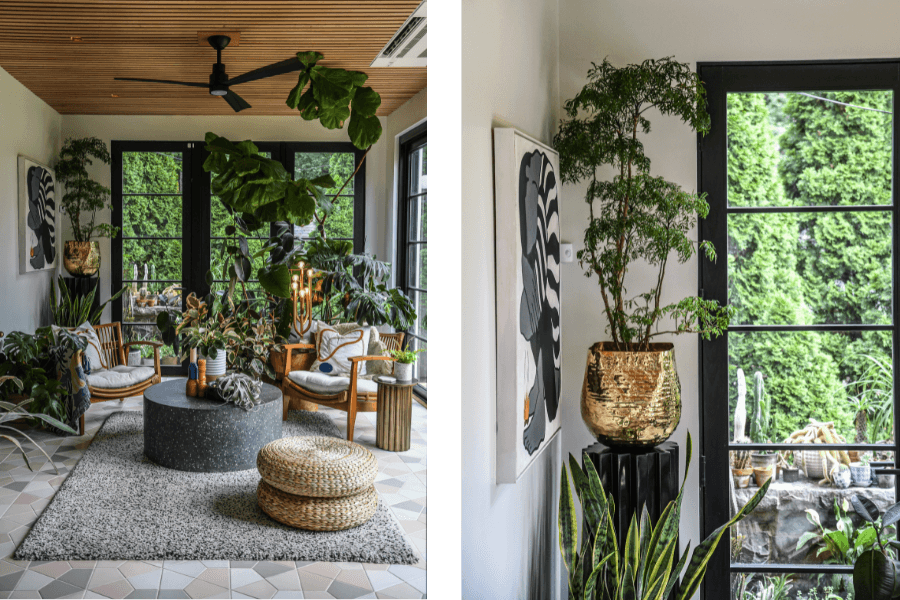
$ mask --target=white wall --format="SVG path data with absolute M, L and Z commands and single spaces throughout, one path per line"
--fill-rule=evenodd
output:
M 894 57 L 900 55 L 895 25 L 900 19 L 900 5 L 890 1 L 852 2 L 848 0 L 813 2 L 802 0 L 723 1 L 693 0 L 674 2 L 667 0 L 559 0 L 560 101 L 571 98 L 583 87 L 591 61 L 600 63 L 607 55 L 616 66 L 674 54 L 677 60 L 694 64 L 698 61 L 795 60 Z M 578 264 L 564 265 L 563 307 L 563 400 L 563 454 L 577 451 L 592 441 L 577 409 L 587 349 L 593 342 L 606 339 L 597 280 L 582 278 Z M 696 136 L 678 121 L 649 114 L 653 131 L 643 138 L 653 174 L 674 181 L 689 190 L 696 190 Z M 660 341 L 674 341 L 683 397 L 683 417 L 674 437 L 683 447 L 688 429 L 699 442 L 698 347 L 696 336 L 683 336 Z M 585 186 L 564 186 L 562 190 L 562 238 L 581 248 L 589 208 L 583 201 Z M 668 270 L 663 299 L 670 302 L 697 291 L 697 260 Z M 681 542 L 699 542 L 699 501 L 696 462 L 685 494 Z M 650 276 L 648 269 L 632 268 L 632 281 Z
M 349 141 L 346 129 L 328 130 L 316 121 L 305 121 L 299 116 L 259 116 L 245 115 L 223 116 L 90 116 L 64 115 L 62 121 L 62 138 L 92 136 L 100 138 L 108 144 L 113 140 L 184 141 L 202 141 L 209 131 L 235 141 L 250 139 L 254 141 Z M 386 250 L 384 239 L 386 207 L 391 197 L 387 187 L 385 167 L 393 141 L 384 133 L 378 143 L 370 150 L 365 162 L 366 176 L 366 250 L 382 255 Z M 111 268 L 110 239 L 100 239 L 102 262 L 100 275 L 103 280 L 101 298 L 104 302 L 110 296 Z M 89 171 L 94 178 L 110 187 L 110 166 L 95 163 Z M 98 219 L 109 223 L 109 211 L 102 211 Z M 67 222 L 62 234 L 68 239 L 71 230 Z M 386 130 L 388 118 L 382 117 L 382 125 Z M 106 308 L 105 320 L 110 319 L 110 309 Z
M 14 330 L 31 332 L 38 327 L 50 324 L 49 301 L 49 286 L 55 273 L 51 270 L 36 273 L 18 274 L 21 250 L 18 235 L 19 212 L 18 207 L 18 179 L 17 156 L 22 155 L 52 167 L 60 145 L 61 116 L 57 112 L 14 79 L 0 67 L 0 206 L 3 210 L 0 214 L 0 331 L 7 333 Z M 57 234 L 57 250 L 61 252 L 62 244 Z
M 427 88 L 421 91 L 392 113 L 388 118 L 387 126 L 382 138 L 389 146 L 390 150 L 385 166 L 385 174 L 386 188 L 389 192 L 390 202 L 378 207 L 385 212 L 378 214 L 378 222 L 385 226 L 382 234 L 384 242 L 383 246 L 379 251 L 379 257 L 397 264 L 398 258 L 396 254 L 398 202 L 399 190 L 397 186 L 397 180 L 400 159 L 399 152 L 399 137 L 425 120 L 427 116 Z
M 558 0 L 533 0 L 528 2 L 464 0 L 462 22 L 462 233 L 462 361 L 464 376 L 462 384 L 462 582 L 464 599 L 554 598 L 564 590 L 560 567 L 556 515 L 560 461 L 559 435 L 516 484 L 496 485 L 495 445 L 496 401 L 496 334 L 494 257 L 494 214 L 492 161 L 492 126 L 513 126 L 546 143 L 550 143 L 559 112 L 558 79 Z M 563 411 L 578 411 L 572 397 L 562 397 Z M 564 200 L 560 210 L 563 222 L 569 218 L 569 203 Z M 568 277 L 563 277 L 562 291 L 567 294 Z

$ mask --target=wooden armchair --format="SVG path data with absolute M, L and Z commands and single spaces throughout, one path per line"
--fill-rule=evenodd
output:
M 392 356 L 360 356 L 351 358 L 351 371 L 348 385 L 332 394 L 317 392 L 301 386 L 290 378 L 288 372 L 279 373 L 282 391 L 285 397 L 284 414 L 285 420 L 292 400 L 297 399 L 301 404 L 305 402 L 327 406 L 347 412 L 347 440 L 353 441 L 356 416 L 357 412 L 373 412 L 377 410 L 377 390 L 374 382 L 360 379 L 357 374 L 359 362 L 380 360 L 393 361 Z M 284 365 L 292 365 L 295 370 L 308 370 L 317 356 L 315 352 L 304 354 L 301 361 L 292 361 L 292 355 L 296 357 L 295 350 L 308 349 L 316 349 L 314 344 L 297 343 L 285 345 L 286 356 Z M 381 333 L 380 338 L 388 351 L 402 349 L 403 333 Z M 365 389 L 360 389 L 361 381 Z
M 92 373 L 86 376 L 92 403 L 118 399 L 123 402 L 125 398 L 143 393 L 148 387 L 161 382 L 161 372 L 159 350 L 163 343 L 151 341 L 132 341 L 124 344 L 120 322 L 107 323 L 93 327 L 101 343 L 98 349 L 94 343 L 88 342 L 100 353 L 101 366 L 92 365 Z M 120 386 L 112 387 L 99 376 L 102 372 L 122 372 L 129 371 L 126 359 L 130 346 L 148 345 L 153 347 L 154 357 L 153 373 L 148 377 L 131 377 L 140 381 L 128 382 Z M 85 426 L 85 418 L 82 414 L 79 425 L 79 434 L 84 436 Z

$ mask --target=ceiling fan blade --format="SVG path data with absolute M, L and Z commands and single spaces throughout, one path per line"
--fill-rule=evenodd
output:
M 251 108 L 251 105 L 247 102 L 241 97 L 233 91 L 229 90 L 225 96 L 222 96 L 235 112 L 239 112 L 244 109 Z
M 305 65 L 299 61 L 295 56 L 288 59 L 263 67 L 256 69 L 233 78 L 229 79 L 228 86 L 292 72 L 304 69 Z
M 122 78 L 116 77 L 115 80 L 155 83 L 174 84 L 185 86 L 208 88 L 210 84 L 206 83 L 201 83 L 187 82 L 168 80 L 147 79 L 137 78 Z

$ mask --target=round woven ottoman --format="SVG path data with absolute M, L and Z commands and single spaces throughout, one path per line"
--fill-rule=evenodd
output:
M 260 450 L 257 457 L 257 467 L 263 480 L 281 490 L 294 495 L 321 497 L 340 497 L 358 493 L 372 486 L 378 471 L 377 460 L 371 452 L 358 444 L 341 439 L 329 437 L 302 436 L 279 439 L 269 443 Z
M 377 460 L 371 452 L 360 445 L 339 438 L 303 436 L 279 439 L 264 446 L 257 455 L 257 467 L 262 478 L 258 490 L 258 502 L 263 511 L 279 522 L 306 529 L 332 531 L 358 526 L 372 517 L 377 506 L 377 494 L 374 487 L 374 481 L 378 471 Z
M 366 522 L 374 515 L 378 502 L 377 493 L 373 485 L 360 492 L 349 496 L 330 498 L 293 495 L 280 490 L 268 484 L 265 480 L 260 480 L 257 493 L 259 505 L 264 512 L 277 521 L 298 528 L 319 531 L 336 531 L 358 526 Z

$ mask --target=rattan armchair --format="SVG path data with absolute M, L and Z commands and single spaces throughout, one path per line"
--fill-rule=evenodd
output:
M 360 362 L 381 360 L 392 361 L 392 356 L 360 356 L 351 358 L 351 372 L 349 378 L 349 388 L 332 395 L 320 394 L 300 386 L 289 378 L 287 372 L 279 373 L 282 391 L 285 397 L 284 408 L 284 419 L 293 400 L 300 402 L 298 408 L 303 408 L 303 402 L 326 406 L 347 412 L 347 440 L 353 441 L 355 424 L 357 412 L 373 412 L 377 410 L 377 395 L 376 391 L 364 392 L 358 391 L 358 367 Z M 315 345 L 302 343 L 284 345 L 286 353 L 284 364 L 291 365 L 292 370 L 308 370 L 316 358 Z M 380 338 L 388 351 L 402 349 L 403 333 L 381 333 Z M 313 353 L 303 353 L 299 361 L 295 359 L 298 350 L 309 350 Z
M 131 386 L 113 388 L 92 386 L 88 383 L 92 403 L 116 400 L 124 401 L 125 398 L 141 394 L 149 387 L 161 382 L 161 372 L 159 350 L 163 343 L 151 341 L 133 341 L 125 343 L 123 339 L 120 321 L 107 324 L 93 326 L 100 341 L 100 349 L 90 342 L 98 351 L 100 355 L 102 369 L 111 369 L 120 365 L 127 365 L 126 357 L 131 346 L 148 345 L 153 347 L 154 355 L 154 373 L 151 378 Z M 79 425 L 79 434 L 84 436 L 85 426 L 85 416 L 81 415 Z

